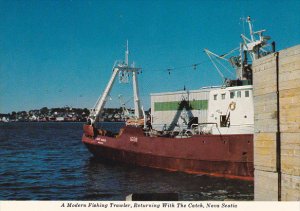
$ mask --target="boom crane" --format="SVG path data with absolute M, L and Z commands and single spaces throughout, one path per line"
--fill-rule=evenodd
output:
M 101 114 L 103 109 L 105 105 L 110 92 L 117 76 L 119 73 L 119 81 L 122 83 L 128 83 L 128 76 L 132 73 L 133 91 L 134 98 L 135 118 L 140 119 L 142 115 L 142 110 L 140 105 L 139 94 L 137 75 L 141 70 L 141 68 L 137 68 L 133 65 L 129 66 L 128 63 L 128 57 L 129 53 L 128 46 L 128 42 L 127 40 L 127 45 L 125 53 L 125 61 L 116 61 L 113 66 L 112 70 L 112 74 L 110 79 L 102 95 L 97 101 L 90 113 L 90 114 L 88 118 L 88 122 L 89 124 L 93 124 Z

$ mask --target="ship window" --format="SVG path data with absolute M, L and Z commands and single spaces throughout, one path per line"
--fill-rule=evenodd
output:
M 221 96 L 223 101 L 224 98 L 225 100 L 225 94 L 224 92 Z
M 214 95 L 214 100 L 217 100 L 217 94 Z
M 237 94 L 237 98 L 241 98 L 241 91 L 238 91 Z
M 230 97 L 231 99 L 234 98 L 235 92 L 230 92 Z
M 248 90 L 246 91 L 245 92 L 245 97 L 249 97 L 249 90 Z

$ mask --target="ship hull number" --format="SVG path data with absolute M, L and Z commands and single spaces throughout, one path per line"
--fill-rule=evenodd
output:
M 134 136 L 130 137 L 130 142 L 138 142 L 138 138 Z

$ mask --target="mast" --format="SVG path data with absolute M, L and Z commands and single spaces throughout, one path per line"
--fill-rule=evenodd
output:
M 142 115 L 142 113 L 139 97 L 138 81 L 137 76 L 137 71 L 133 71 L 132 73 L 133 81 L 132 80 L 133 84 L 134 101 L 135 115 L 135 117 L 138 119 L 140 119 Z
M 253 30 L 250 15 L 249 17 L 248 15 L 247 20 L 249 26 L 249 30 L 252 43 L 254 41 Z
M 129 60 L 129 56 L 128 43 L 128 39 L 126 45 L 125 58 L 125 63 L 128 67 L 129 62 L 128 64 Z
M 246 34 L 241 34 L 242 41 L 239 47 L 234 49 L 227 53 L 222 55 L 218 55 L 206 49 L 205 51 L 215 68 L 224 81 L 225 79 L 220 67 L 226 70 L 228 69 L 219 61 L 224 60 L 229 62 L 236 71 L 236 80 L 225 80 L 237 84 L 241 81 L 245 81 L 245 84 L 252 84 L 252 62 L 257 59 L 275 51 L 275 46 L 274 41 L 272 45 L 272 50 L 269 50 L 270 46 L 267 41 L 272 38 L 269 36 L 263 36 L 263 34 L 266 30 L 253 31 L 253 27 L 252 22 L 249 15 L 246 20 L 248 24 L 249 28 L 249 32 L 250 38 L 246 37 Z M 237 50 L 239 50 L 238 55 L 225 58 Z M 228 87 L 227 83 L 224 84 Z M 237 83 L 233 82 L 236 81 Z

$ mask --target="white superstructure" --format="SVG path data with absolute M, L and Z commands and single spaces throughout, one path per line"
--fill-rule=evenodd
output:
M 157 130 L 179 130 L 182 128 L 187 128 L 188 124 L 192 121 L 203 122 L 207 122 L 208 110 L 207 111 L 210 89 L 201 89 L 203 90 L 182 91 L 151 94 L 151 113 L 152 127 Z
M 213 90 L 210 93 L 207 122 L 215 122 L 217 127 L 212 127 L 212 133 L 215 134 L 219 133 L 224 134 L 252 134 L 254 131 L 254 109 L 253 104 L 252 85 L 229 87 Z
M 203 88 L 198 90 L 162 93 L 151 94 L 151 106 L 152 128 L 159 131 L 163 131 L 166 133 L 172 133 L 173 130 L 185 135 L 198 134 L 253 134 L 254 130 L 254 111 L 252 89 L 253 91 L 252 80 L 252 61 L 264 56 L 275 51 L 275 45 L 274 41 L 271 46 L 266 42 L 271 38 L 263 35 L 264 30 L 254 32 L 250 17 L 246 19 L 249 26 L 250 39 L 243 34 L 241 35 L 242 41 L 238 47 L 220 56 L 206 49 L 205 51 L 217 71 L 222 78 L 224 82 L 223 86 L 217 87 Z M 225 68 L 228 72 L 228 68 L 221 63 L 225 61 L 229 62 L 235 70 L 236 76 L 233 80 L 225 78 L 221 68 Z M 232 54 L 238 50 L 238 55 L 229 57 Z
M 160 131 L 167 130 L 165 131 L 172 130 L 178 131 L 196 128 L 199 133 L 216 134 L 252 134 L 254 131 L 254 121 L 253 104 L 252 85 L 247 85 L 245 86 L 210 88 L 196 90 L 151 94 L 151 109 L 152 125 L 153 129 Z

